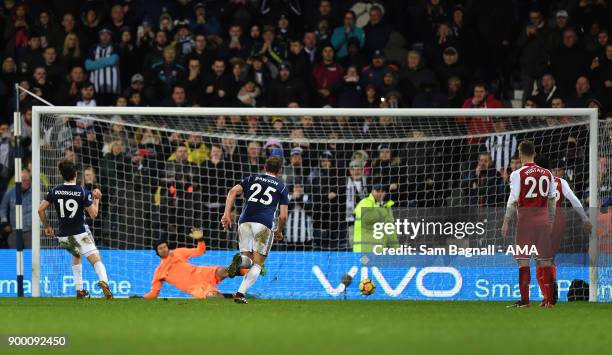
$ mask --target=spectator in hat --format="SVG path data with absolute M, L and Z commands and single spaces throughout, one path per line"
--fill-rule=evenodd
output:
M 294 38 L 295 33 L 294 32 L 290 25 L 290 22 L 288 17 L 285 13 L 281 13 L 277 21 L 276 32 L 276 36 L 277 40 L 283 42 L 287 45 L 289 43 L 290 39 Z
M 302 183 L 307 181 L 310 174 L 310 170 L 304 163 L 303 157 L 304 149 L 300 147 L 296 147 L 291 149 L 291 153 L 288 165 L 284 167 L 282 172 L 283 180 L 287 186 L 291 186 L 297 183 Z M 305 187 L 307 192 L 310 188 Z
M 99 31 L 99 43 L 92 48 L 85 61 L 85 68 L 89 73 L 89 79 L 94 85 L 100 104 L 104 105 L 108 105 L 114 102 L 115 96 L 119 94 L 121 89 L 120 76 L 120 70 L 119 66 L 120 58 L 118 52 L 112 43 L 112 32 L 109 28 L 105 27 Z
M 291 64 L 287 62 L 284 62 L 279 65 L 279 73 L 278 77 L 270 82 L 267 95 L 267 106 L 272 107 L 288 107 L 289 103 L 296 102 L 302 107 L 306 107 L 308 104 L 307 93 L 304 85 L 301 80 L 294 79 L 291 73 Z
M 168 45 L 163 52 L 163 60 L 153 65 L 151 69 L 152 70 L 151 85 L 155 89 L 157 97 L 160 99 L 167 97 L 173 86 L 184 81 L 186 75 L 185 68 L 176 61 L 177 54 L 175 48 Z
M 583 47 L 578 41 L 576 30 L 569 28 L 563 32 L 563 38 L 561 46 L 555 49 L 550 56 L 550 64 L 554 75 L 559 85 L 562 96 L 570 96 L 575 87 L 578 77 L 588 72 L 591 61 Z
M 144 82 L 144 78 L 142 74 L 138 73 L 135 73 L 130 79 L 130 85 L 125 91 L 122 95 L 129 98 L 129 97 L 132 92 L 136 92 L 143 93 L 144 87 L 145 87 Z
M 363 68 L 361 74 L 361 81 L 362 85 L 373 84 L 378 90 L 382 90 L 384 75 L 386 71 L 393 71 L 393 73 L 397 73 L 398 69 L 395 65 L 391 64 L 387 64 L 385 59 L 384 54 L 381 50 L 375 50 L 372 55 L 371 64 Z
M 568 12 L 565 10 L 560 10 L 555 13 L 555 20 L 554 25 L 550 31 L 546 44 L 546 49 L 547 53 L 551 53 L 559 47 L 561 46 L 563 38 L 563 33 L 568 27 Z
M 384 14 L 382 10 L 379 6 L 375 5 L 369 9 L 369 23 L 363 28 L 365 36 L 365 49 L 367 53 L 372 53 L 376 50 L 383 50 L 391 34 L 391 29 L 390 25 L 384 22 L 383 18 Z
M 401 96 L 401 93 L 399 93 L 398 82 L 398 74 L 397 70 L 394 70 L 388 67 L 383 73 L 383 79 L 382 84 L 380 88 L 380 92 L 382 96 L 387 97 L 390 93 L 395 92 L 398 94 L 394 96 Z
M 313 75 L 315 83 L 315 88 L 317 89 L 320 106 L 329 105 L 334 106 L 336 103 L 336 98 L 331 91 L 333 87 L 337 82 L 341 81 L 344 75 L 344 69 L 334 61 L 334 50 L 332 46 L 328 45 L 322 48 L 322 60 L 313 67 Z
M 206 8 L 203 2 L 198 2 L 194 4 L 193 9 L 194 18 L 191 22 L 191 29 L 193 33 L 200 33 L 206 35 L 222 35 L 222 29 L 218 19 L 214 16 L 207 12 Z
M 465 65 L 459 61 L 459 53 L 455 47 L 447 47 L 442 54 L 442 63 L 435 68 L 435 71 L 438 79 L 438 83 L 446 83 L 451 76 L 455 76 L 462 80 L 462 81 L 465 86 L 469 86 L 470 73 Z
M 356 18 L 355 13 L 351 11 L 347 11 L 344 15 L 343 20 L 343 25 L 335 28 L 332 34 L 331 43 L 336 51 L 338 59 L 342 59 L 348 54 L 347 47 L 349 38 L 354 37 L 358 39 L 360 48 L 363 48 L 365 44 L 365 35 L 363 30 L 355 25 Z
M 177 50 L 177 54 L 179 58 L 183 58 L 188 55 L 193 51 L 195 43 L 193 35 L 189 27 L 189 20 L 180 20 L 175 22 L 175 31 L 174 40 L 172 44 Z
M 276 36 L 274 27 L 270 26 L 265 26 L 263 30 L 262 37 L 262 42 L 254 44 L 251 55 L 258 55 L 266 57 L 269 62 L 275 65 L 280 65 L 287 57 L 287 47 L 285 43 L 276 40 L 275 36 Z

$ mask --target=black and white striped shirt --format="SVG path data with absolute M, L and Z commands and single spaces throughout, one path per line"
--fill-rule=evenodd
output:
M 102 94 L 119 94 L 121 90 L 119 66 L 119 60 L 113 65 L 109 65 L 91 70 L 90 73 L 89 79 L 93 84 L 97 93 Z M 91 51 L 88 59 L 95 62 L 101 59 L 108 58 L 114 55 L 118 55 L 115 51 L 113 45 L 103 46 L 98 44 Z
M 512 158 L 516 153 L 518 144 L 516 135 L 512 134 L 502 134 L 488 137 L 485 141 L 484 146 L 485 150 L 490 153 L 495 165 L 497 171 L 499 171 L 503 168 L 507 168 L 510 164 Z
M 304 243 L 312 240 L 313 236 L 313 221 L 311 215 L 305 209 L 306 205 L 310 203 L 309 195 L 306 194 L 301 197 L 301 201 L 295 203 L 291 195 L 289 195 L 289 202 L 290 200 L 287 222 L 285 226 L 285 238 L 288 243 Z

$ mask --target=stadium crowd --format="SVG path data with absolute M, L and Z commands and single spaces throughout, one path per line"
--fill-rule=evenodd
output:
M 241 107 L 496 108 L 509 105 L 517 89 L 524 93 L 517 98 L 526 107 L 597 107 L 602 118 L 610 117 L 612 101 L 612 46 L 608 31 L 612 15 L 606 1 L 574 0 L 531 2 L 471 0 L 461 1 L 425 0 L 403 1 L 210 0 L 54 1 L 47 2 L 4 0 L 0 5 L 0 28 L 4 30 L 0 87 L 0 194 L 4 194 L 0 211 L 2 234 L 0 245 L 11 245 L 14 226 L 14 142 L 11 136 L 14 82 L 56 105 L 96 106 Z M 508 173 L 516 168 L 516 142 L 525 137 L 505 133 L 504 121 L 487 118 L 463 118 L 454 123 L 463 135 L 490 134 L 489 138 L 461 141 L 361 144 L 357 142 L 396 135 L 401 124 L 391 117 L 347 118 L 220 116 L 206 122 L 207 132 L 245 132 L 259 139 L 247 140 L 221 139 L 129 128 L 118 117 L 106 126 L 86 120 L 73 121 L 69 132 L 55 132 L 47 126 L 45 141 L 60 144 L 63 157 L 80 163 L 83 183 L 87 186 L 101 185 L 105 196 L 101 219 L 94 223 L 103 245 L 115 248 L 148 247 L 152 239 L 169 238 L 180 242 L 189 229 L 207 221 L 207 237 L 212 248 L 230 248 L 232 243 L 219 226 L 226 191 L 246 174 L 260 172 L 264 158 L 279 148 L 287 161 L 283 176 L 291 190 L 290 220 L 286 232 L 291 248 L 349 249 L 354 206 L 371 191 L 373 184 L 381 184 L 398 206 L 501 206 L 506 197 Z M 585 132 L 576 129 L 533 138 L 565 174 L 580 198 L 586 198 Z M 18 98 L 23 118 L 22 144 L 26 152 L 22 191 L 30 194 L 31 107 L 37 101 L 23 91 Z M 315 144 L 279 142 L 261 137 L 317 138 L 322 126 L 328 138 L 352 138 L 355 144 Z M 602 157 L 602 181 L 610 189 L 609 157 Z M 28 233 L 31 207 L 26 205 L 25 228 Z

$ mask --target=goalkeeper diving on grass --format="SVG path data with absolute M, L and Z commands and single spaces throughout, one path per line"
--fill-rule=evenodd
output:
M 190 263 L 188 259 L 205 254 L 206 250 L 205 244 L 202 240 L 203 234 L 200 229 L 194 229 L 190 235 L 193 239 L 198 241 L 197 248 L 183 248 L 169 249 L 167 241 L 158 241 L 154 246 L 155 251 L 161 260 L 154 273 L 151 290 L 143 298 L 156 298 L 159 294 L 164 282 L 168 283 L 198 299 L 224 298 L 224 295 L 215 287 L 228 276 L 228 272 L 226 268 L 222 266 L 197 266 Z M 244 273 L 249 270 L 243 270 Z

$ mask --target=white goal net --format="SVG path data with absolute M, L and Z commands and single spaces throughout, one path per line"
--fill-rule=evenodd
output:
M 88 221 L 107 269 L 111 286 L 117 296 L 141 295 L 148 292 L 153 272 L 159 261 L 151 246 L 158 240 L 168 241 L 171 248 L 196 246 L 188 236 L 191 228 L 203 228 L 208 253 L 191 261 L 197 265 L 227 265 L 238 249 L 236 229 L 225 232 L 219 224 L 228 190 L 246 176 L 261 173 L 266 157 L 279 154 L 285 160 L 281 177 L 290 191 L 289 218 L 284 230 L 285 240 L 275 243 L 266 264 L 267 272 L 251 291 L 256 296 L 268 298 L 361 298 L 356 280 L 370 278 L 379 286 L 371 299 L 478 299 L 503 300 L 515 298 L 516 273 L 512 256 L 499 252 L 513 242 L 501 237 L 499 230 L 509 190 L 507 177 L 519 166 L 517 147 L 522 140 L 532 140 L 536 146 L 539 162 L 567 180 L 593 220 L 608 221 L 608 225 L 596 224 L 595 236 L 584 231 L 575 211 L 567 204 L 567 223 L 557 257 L 562 300 L 572 279 L 595 280 L 602 300 L 610 300 L 609 288 L 610 217 L 597 207 L 612 194 L 611 153 L 612 123 L 598 120 L 590 110 L 392 110 L 264 109 L 103 108 L 35 107 L 33 123 L 39 134 L 33 139 L 34 207 L 50 188 L 62 182 L 56 165 L 64 159 L 73 160 L 79 168 L 78 182 L 90 189 L 98 186 L 103 194 L 99 218 Z M 486 221 L 483 233 L 467 237 L 450 236 L 438 231 L 412 238 L 399 230 L 384 236 L 384 243 L 394 250 L 423 247 L 446 251 L 446 255 L 381 256 L 375 246 L 379 241 L 365 225 L 369 209 L 360 210 L 363 206 L 382 205 L 389 214 L 383 221 L 462 222 Z M 57 241 L 34 228 L 33 275 L 41 281 L 35 296 L 72 296 L 74 291 L 69 254 L 59 248 Z M 447 251 L 458 246 L 483 250 L 492 246 L 496 255 L 450 256 Z M 84 265 L 85 288 L 98 295 L 93 269 Z M 223 293 L 236 291 L 240 279 L 225 280 L 218 286 Z M 188 296 L 167 284 L 160 297 Z M 372 190 L 385 192 L 381 201 L 376 200 Z M 236 216 L 240 213 L 241 200 L 237 201 Z M 51 212 L 51 223 L 57 223 Z

